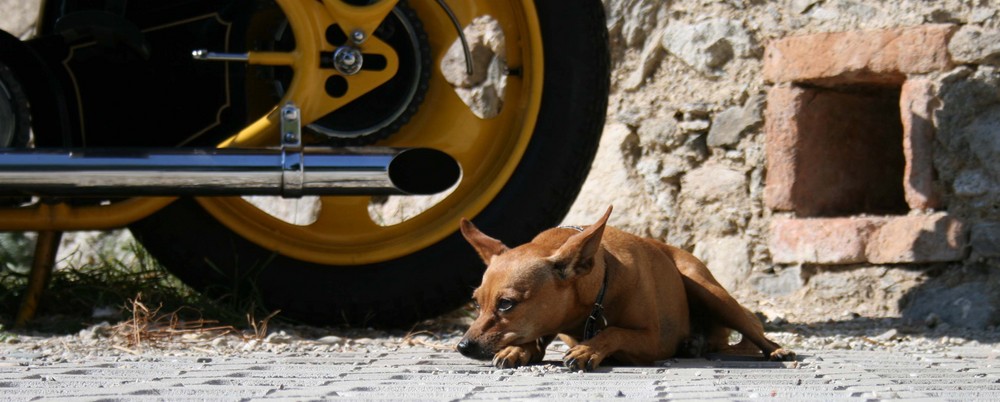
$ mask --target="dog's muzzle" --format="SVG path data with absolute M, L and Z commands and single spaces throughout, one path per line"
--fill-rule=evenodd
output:
M 486 349 L 478 342 L 464 337 L 457 345 L 456 348 L 463 356 L 479 360 L 489 360 L 494 357 L 494 353 L 491 351 Z

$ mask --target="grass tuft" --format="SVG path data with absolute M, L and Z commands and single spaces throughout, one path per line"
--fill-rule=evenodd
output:
M 265 311 L 245 295 L 238 297 L 228 294 L 215 298 L 210 298 L 184 284 L 164 268 L 139 243 L 132 241 L 127 248 L 131 258 L 123 259 L 108 255 L 99 255 L 88 262 L 75 266 L 60 267 L 53 272 L 50 284 L 40 301 L 36 319 L 30 324 L 31 328 L 46 332 L 71 333 L 103 321 L 120 322 L 121 331 L 131 334 L 134 343 L 151 342 L 164 335 L 221 328 L 247 328 L 255 332 L 266 331 L 266 322 L 278 314 Z M 34 249 L 31 245 L 17 243 L 13 249 L 6 243 L 0 249 L 0 324 L 11 325 L 24 296 L 28 280 L 28 271 L 23 268 L 25 258 L 18 252 L 20 248 Z M 254 315 L 268 317 L 260 321 L 252 321 Z
M 152 309 L 142 302 L 142 294 L 138 293 L 130 302 L 131 319 L 124 320 L 113 327 L 113 331 L 116 336 L 125 340 L 127 347 L 141 349 L 145 345 L 156 347 L 163 341 L 185 334 L 203 334 L 207 333 L 216 336 L 240 332 L 231 325 L 219 325 L 219 321 L 202 319 L 184 320 L 180 318 L 179 310 L 175 310 L 168 313 L 159 313 L 162 308 L 162 304 Z

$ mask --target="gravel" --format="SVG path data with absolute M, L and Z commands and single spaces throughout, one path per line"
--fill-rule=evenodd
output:
M 199 357 L 255 355 L 269 354 L 291 356 L 327 356 L 338 353 L 382 353 L 421 347 L 450 353 L 462 335 L 462 327 L 408 333 L 370 329 L 338 329 L 292 326 L 274 328 L 265 336 L 218 330 L 175 334 L 136 344 L 117 330 L 117 326 L 104 322 L 67 335 L 26 332 L 0 333 L 0 362 L 26 359 L 58 362 L 96 356 L 176 356 Z M 930 322 L 934 327 L 906 325 L 895 318 L 871 319 L 858 317 L 850 320 L 803 324 L 780 322 L 768 322 L 768 337 L 787 348 L 798 350 L 904 351 L 909 352 L 945 353 L 957 348 L 980 347 L 1000 349 L 1000 336 L 992 330 L 976 330 L 952 327 L 942 323 Z M 557 340 L 550 347 L 550 351 L 563 352 L 568 347 Z M 545 366 L 537 366 L 526 370 L 546 370 Z
M 439 349 L 450 349 L 462 335 L 456 331 L 438 334 L 425 333 L 410 335 L 369 329 L 363 330 L 341 330 L 291 326 L 274 330 L 260 337 L 248 332 L 242 333 L 226 330 L 210 330 L 166 335 L 159 333 L 155 340 L 146 340 L 136 343 L 116 330 L 117 326 L 104 322 L 82 329 L 78 333 L 65 335 L 28 332 L 0 333 L 0 362 L 12 356 L 32 356 L 32 359 L 44 360 L 77 359 L 90 356 L 184 356 L 190 357 L 231 356 L 263 354 L 278 354 L 295 356 L 324 355 L 343 352 L 392 351 L 418 346 Z

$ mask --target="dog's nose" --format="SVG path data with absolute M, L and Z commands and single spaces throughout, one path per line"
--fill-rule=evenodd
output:
M 457 345 L 456 349 L 462 354 L 467 356 L 470 351 L 472 347 L 473 342 L 468 339 L 464 338 L 457 344 Z
M 478 343 L 474 341 L 467 338 L 463 338 L 458 344 L 456 348 L 462 355 L 467 357 L 474 358 L 478 358 L 480 351 L 480 347 Z

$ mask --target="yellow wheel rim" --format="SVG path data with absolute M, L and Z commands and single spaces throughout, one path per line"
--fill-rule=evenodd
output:
M 418 112 L 400 131 L 378 145 L 397 147 L 430 147 L 446 152 L 458 161 L 462 169 L 462 177 L 456 188 L 443 200 L 416 216 L 394 225 L 380 226 L 369 217 L 370 196 L 321 197 L 317 220 L 307 225 L 295 225 L 274 217 L 241 198 L 198 198 L 199 203 L 218 220 L 237 233 L 260 246 L 295 259 L 329 265 L 354 265 L 382 262 L 414 253 L 439 241 L 456 231 L 461 217 L 475 217 L 495 198 L 513 173 L 532 136 L 541 102 L 543 72 L 541 35 L 533 3 L 529 0 L 505 2 L 498 1 L 476 2 L 456 0 L 447 2 L 462 25 L 467 26 L 476 16 L 489 15 L 499 23 L 505 34 L 507 65 L 522 70 L 519 75 L 508 77 L 501 113 L 492 119 L 479 119 L 458 96 L 437 67 L 457 35 L 447 16 L 432 0 L 408 3 L 421 18 L 431 49 L 432 73 L 425 99 Z M 277 138 L 269 131 L 268 140 L 229 141 L 223 145 L 251 143 L 277 145 Z

